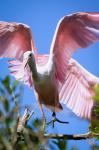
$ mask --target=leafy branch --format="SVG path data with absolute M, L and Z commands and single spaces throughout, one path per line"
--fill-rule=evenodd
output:
M 95 138 L 99 139 L 99 84 L 96 84 L 94 87 L 95 96 L 93 97 L 94 103 L 94 105 L 92 109 L 91 116 L 91 123 L 89 128 Z
M 90 128 L 90 132 L 83 134 L 72 135 L 64 134 L 51 134 L 45 133 L 45 131 L 43 129 L 43 124 L 42 120 L 38 120 L 38 119 L 35 120 L 31 118 L 34 114 L 30 109 L 26 107 L 23 115 L 21 116 L 19 115 L 20 107 L 20 103 L 22 96 L 22 87 L 16 81 L 12 83 L 11 82 L 10 78 L 7 76 L 4 80 L 0 80 L 0 149 L 11 150 L 15 149 L 16 150 L 27 150 L 25 149 L 32 150 L 34 147 L 34 150 L 42 149 L 45 150 L 50 147 L 50 148 L 56 146 L 57 146 L 59 150 L 64 150 L 68 149 L 67 146 L 68 148 L 67 140 L 79 140 L 93 138 L 93 136 L 97 137 L 98 139 L 99 135 L 99 107 L 97 105 L 98 101 L 95 101 L 95 104 L 92 110 L 91 124 Z M 98 96 L 97 97 L 99 88 L 97 85 L 95 91 L 96 94 L 94 98 L 98 100 L 99 97 Z M 29 122 L 30 118 L 32 122 L 30 124 Z M 51 142 L 50 140 L 51 138 Z

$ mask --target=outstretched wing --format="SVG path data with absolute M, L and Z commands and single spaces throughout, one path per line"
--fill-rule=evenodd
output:
M 16 23 L 0 22 L 0 57 L 6 57 L 20 59 L 20 60 L 24 57 L 22 57 L 25 52 L 29 50 L 36 50 L 30 29 L 27 25 L 19 23 Z
M 17 80 L 21 81 L 28 85 L 29 87 L 33 87 L 33 81 L 30 70 L 29 70 L 28 66 L 26 67 L 25 68 L 26 61 L 23 57 L 23 61 L 22 62 L 18 60 L 10 60 L 8 61 L 9 65 L 9 70 L 10 68 L 11 73 L 16 79 Z M 37 55 L 36 62 L 38 66 L 42 66 L 46 64 L 48 61 L 49 57 L 50 56 L 46 54 L 44 55 Z
M 99 84 L 99 78 L 96 77 L 90 73 L 85 69 L 77 62 L 73 59 L 70 59 L 67 69 L 66 74 L 65 81 L 62 87 L 61 88 L 59 96 L 60 98 L 60 102 L 61 102 L 65 104 L 70 108 L 71 108 L 73 112 L 77 115 L 81 117 L 90 119 L 91 111 L 93 105 L 93 101 L 92 97 L 94 96 L 93 86 L 96 84 Z
M 8 61 L 9 67 L 11 74 L 12 75 L 17 79 L 15 80 L 21 81 L 30 87 L 33 87 L 33 82 L 32 78 L 31 73 L 28 67 L 25 67 L 26 62 L 24 59 L 22 62 L 18 60 L 10 60 Z
M 63 83 L 65 79 L 66 73 L 66 69 L 68 65 L 68 62 L 72 54 L 76 49 L 80 48 L 84 48 L 95 42 L 99 40 L 99 12 L 97 13 L 84 13 L 80 12 L 82 13 L 78 13 L 66 16 L 61 19 L 58 24 L 56 29 L 54 37 L 52 43 L 50 51 L 50 57 L 49 61 L 50 61 L 54 62 L 55 68 L 55 75 L 58 80 Z

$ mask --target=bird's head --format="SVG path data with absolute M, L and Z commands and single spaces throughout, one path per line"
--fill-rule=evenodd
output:
M 25 68 L 28 64 L 30 68 L 30 69 L 33 68 L 34 64 L 35 66 L 35 57 L 32 51 L 28 51 L 24 53 L 24 58 L 26 61 Z

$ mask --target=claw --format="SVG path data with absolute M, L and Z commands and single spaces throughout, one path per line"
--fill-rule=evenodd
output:
M 65 123 L 68 124 L 69 122 L 62 121 L 56 118 L 56 121 L 60 123 L 64 123 L 63 124 Z
M 54 126 L 55 122 L 58 122 L 64 124 L 64 123 L 68 124 L 69 122 L 62 121 L 56 118 L 56 115 L 54 111 L 52 115 L 53 119 L 49 122 L 46 124 L 49 125 L 52 123 L 52 127 L 54 128 Z
M 52 123 L 52 127 L 54 128 L 54 125 L 56 121 L 56 118 L 54 118 L 49 122 L 46 124 L 49 125 Z

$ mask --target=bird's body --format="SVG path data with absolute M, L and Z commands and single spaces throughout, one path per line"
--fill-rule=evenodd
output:
M 49 63 L 44 64 L 46 65 L 41 66 L 37 65 L 39 66 L 36 66 L 37 70 L 36 68 L 37 75 L 36 73 L 36 77 L 35 79 L 32 75 L 34 86 L 35 91 L 38 98 L 39 102 L 45 105 L 51 109 L 53 111 L 58 111 L 62 109 L 62 107 L 60 103 L 59 102 L 59 94 L 57 82 L 55 81 L 54 70 L 54 65 L 50 65 Z M 36 63 L 33 67 L 35 68 L 35 67 Z M 30 70 L 35 70 L 33 69 L 32 69 Z M 31 73 L 34 74 L 34 73 L 35 72 Z
M 81 117 L 90 119 L 91 115 L 91 110 L 94 103 L 92 97 L 94 96 L 94 92 L 93 87 L 95 84 L 99 84 L 99 79 L 90 73 L 79 64 L 78 62 L 71 58 L 73 52 L 80 48 L 85 48 L 89 46 L 99 40 L 99 12 L 80 12 L 74 14 L 68 15 L 63 17 L 58 23 L 52 42 L 49 55 L 43 54 L 44 55 L 39 55 L 36 50 L 33 38 L 31 32 L 30 28 L 26 25 L 18 23 L 14 23 L 0 22 L 0 57 L 5 57 L 16 58 L 16 60 L 10 60 L 9 62 L 12 75 L 14 75 L 17 80 L 23 81 L 31 87 L 35 87 L 34 88 L 41 108 L 43 104 L 49 108 L 53 111 L 58 111 L 62 109 L 60 102 L 66 105 L 71 108 L 74 113 Z

